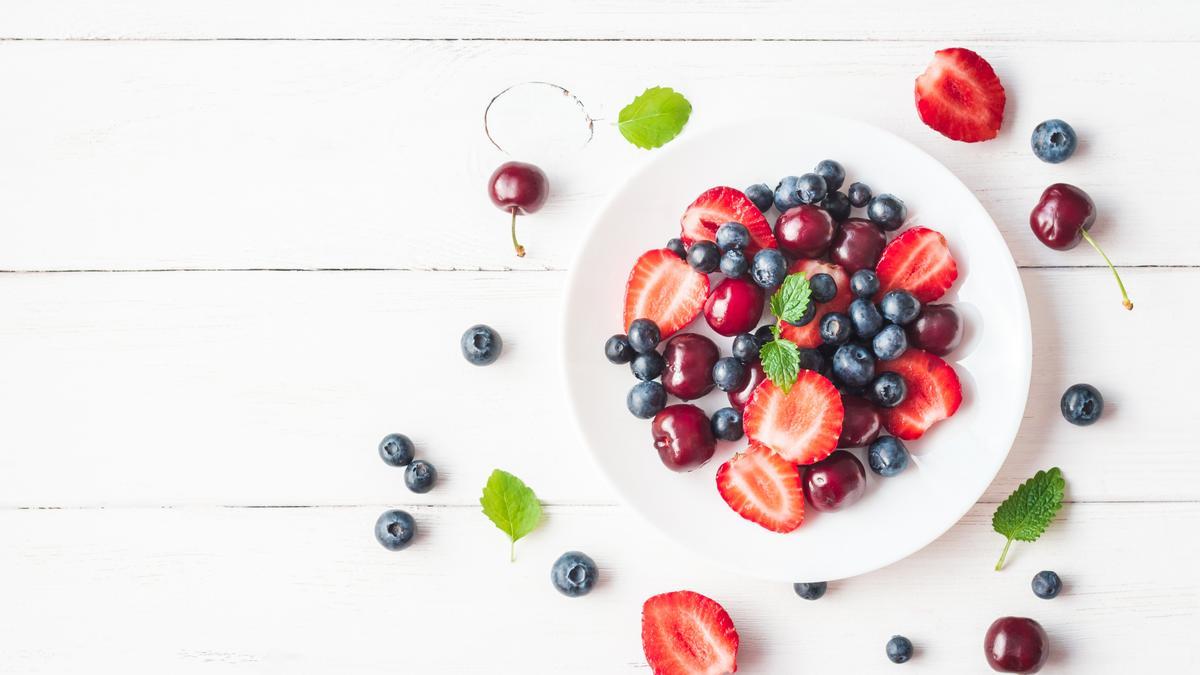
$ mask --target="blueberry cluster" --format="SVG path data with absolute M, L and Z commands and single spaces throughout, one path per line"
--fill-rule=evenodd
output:
M 404 481 L 409 490 L 416 493 L 426 493 L 432 489 L 437 478 L 436 468 L 426 461 L 415 459 L 415 446 L 408 436 L 397 432 L 384 437 L 379 444 L 378 451 L 381 458 L 387 465 L 405 468 Z M 411 542 L 416 532 L 416 525 L 411 515 L 401 510 L 388 510 L 381 515 L 375 524 L 375 535 L 380 544 L 389 550 L 396 551 L 406 548 Z

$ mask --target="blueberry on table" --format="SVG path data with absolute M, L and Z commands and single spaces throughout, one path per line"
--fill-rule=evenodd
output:
M 1072 424 L 1079 426 L 1091 425 L 1099 419 L 1103 412 L 1104 402 L 1101 393 L 1092 385 L 1081 383 L 1070 386 L 1063 395 L 1060 401 L 1060 409 L 1065 419 Z
M 723 391 L 729 392 L 739 388 L 744 384 L 747 373 L 743 364 L 734 357 L 725 357 L 718 360 L 714 365 L 712 371 L 712 378 L 717 387 Z
M 856 335 L 861 338 L 866 339 L 872 338 L 883 327 L 883 318 L 877 308 L 868 298 L 857 298 L 849 304 L 848 312 Z
M 760 211 L 765 212 L 773 205 L 774 199 L 774 193 L 768 185 L 764 183 L 760 183 L 746 187 L 745 194 L 750 200 Z
M 782 213 L 803 203 L 800 199 L 798 192 L 799 177 L 795 176 L 784 176 L 777 185 L 775 189 L 773 198 L 776 209 Z
M 825 345 L 840 345 L 849 340 L 852 330 L 850 318 L 845 314 L 838 312 L 830 312 L 822 317 L 819 326 L 820 337 Z
M 831 301 L 836 295 L 838 290 L 836 282 L 831 275 L 824 273 L 819 273 L 814 275 L 808 280 L 811 292 L 811 299 L 818 303 L 826 303 Z
M 796 193 L 801 203 L 806 204 L 815 204 L 823 200 L 828 192 L 828 188 L 825 179 L 816 173 L 806 173 L 799 177 L 796 184 Z
M 384 512 L 377 520 L 375 527 L 375 535 L 380 544 L 391 551 L 398 551 L 408 547 L 416 534 L 416 525 L 414 519 L 407 512 L 400 510 L 390 510 Z
M 850 287 L 852 292 L 856 297 L 870 299 L 879 291 L 880 285 L 878 277 L 874 271 L 869 269 L 860 269 L 851 276 L 850 283 Z
M 640 318 L 632 321 L 629 327 L 628 340 L 634 351 L 640 354 L 654 350 L 661 338 L 660 329 L 654 321 L 644 318 Z
M 895 372 L 888 371 L 880 374 L 872 381 L 869 391 L 871 400 L 882 407 L 887 408 L 894 408 L 905 400 L 907 393 L 907 385 L 903 378 Z
M 787 275 L 787 262 L 785 256 L 777 250 L 772 248 L 766 248 L 757 252 L 754 257 L 751 270 L 751 274 L 756 284 L 765 289 L 773 289 L 781 285 Z
M 1060 119 L 1049 119 L 1036 126 L 1031 137 L 1031 145 L 1034 153 L 1040 160 L 1050 163 L 1060 163 L 1069 158 L 1074 152 L 1077 146 L 1077 136 L 1072 126 Z
M 378 447 L 379 454 L 385 463 L 394 466 L 405 466 L 413 461 L 415 453 L 414 444 L 405 434 L 392 433 L 384 437 Z
M 760 344 L 755 335 L 748 333 L 744 333 L 736 336 L 733 341 L 731 351 L 732 355 L 739 361 L 744 364 L 750 364 L 759 361 Z
M 823 178 L 829 191 L 833 191 L 839 189 L 842 185 L 845 179 L 845 171 L 842 165 L 837 161 L 826 159 L 818 163 L 813 172 Z
M 666 248 L 681 258 L 686 259 L 686 247 L 681 239 L 677 238 L 673 238 L 667 241 Z
M 730 249 L 723 254 L 720 260 L 719 269 L 721 273 L 730 278 L 739 278 L 745 275 L 749 271 L 750 263 L 742 249 Z
M 885 361 L 897 359 L 906 351 L 908 344 L 907 334 L 900 326 L 893 324 L 884 327 L 871 339 L 872 350 L 877 359 Z
M 874 359 L 867 349 L 857 344 L 846 344 L 839 347 L 833 356 L 832 365 L 832 371 L 836 378 L 849 387 L 862 387 L 871 382 L 875 374 L 875 364 Z
M 884 477 L 891 477 L 899 474 L 906 468 L 909 460 L 909 454 L 903 442 L 893 436 L 880 436 L 871 443 L 868 449 L 868 465 L 874 473 Z
M 880 301 L 880 311 L 883 317 L 891 322 L 902 326 L 911 323 L 920 314 L 921 304 L 918 299 L 906 290 L 893 290 L 885 294 Z
M 699 241 L 692 244 L 687 253 L 687 261 L 696 271 L 707 274 L 716 271 L 720 265 L 721 254 L 717 245 L 710 241 Z
M 870 202 L 872 195 L 870 188 L 866 184 L 859 182 L 854 182 L 849 187 L 847 191 L 848 198 L 852 206 L 861 208 L 865 206 Z
M 642 381 L 633 386 L 627 396 L 627 407 L 634 416 L 643 419 L 648 419 L 652 418 L 665 407 L 667 396 L 666 390 L 662 384 L 656 381 Z
M 718 227 L 716 234 L 716 242 L 720 251 L 725 252 L 734 249 L 744 249 L 750 245 L 751 241 L 751 237 L 747 228 L 739 222 L 726 222 Z
M 561 593 L 569 597 L 579 597 L 585 595 L 591 591 L 599 576 L 598 570 L 592 558 L 579 551 L 570 551 L 561 555 L 552 566 L 551 575 L 551 580 L 556 589 Z
M 713 435 L 718 439 L 730 441 L 736 441 L 742 438 L 744 434 L 742 413 L 731 407 L 726 407 L 717 410 L 713 415 L 711 421 Z
M 1051 599 L 1056 597 L 1060 593 L 1062 585 L 1060 577 L 1053 571 L 1046 570 L 1038 573 L 1032 579 L 1031 586 L 1034 594 L 1038 597 L 1044 599 Z
M 902 201 L 894 196 L 887 193 L 872 197 L 867 207 L 867 217 L 885 231 L 893 231 L 899 229 L 903 224 L 907 216 L 906 207 Z
M 654 350 L 637 355 L 630 364 L 632 374 L 638 379 L 645 381 L 653 380 L 659 377 L 662 373 L 665 367 L 665 360 L 663 356 Z
M 406 467 L 404 479 L 405 483 L 409 490 L 416 493 L 426 493 L 431 490 L 437 478 L 437 472 L 434 466 L 423 460 L 415 460 Z
M 887 657 L 891 662 L 899 664 L 907 662 L 913 656 L 913 646 L 910 640 L 903 636 L 896 635 L 891 637 L 887 643 L 886 648 L 886 653 Z
M 851 205 L 847 195 L 839 191 L 830 191 L 820 203 L 820 207 L 826 211 L 835 221 L 839 223 L 848 219 L 851 213 Z
M 486 366 L 496 361 L 502 352 L 503 344 L 501 337 L 493 328 L 483 324 L 477 324 L 467 329 L 463 334 L 460 341 L 461 352 L 466 360 L 474 365 L 481 366 Z
M 617 364 L 622 364 L 630 362 L 635 354 L 625 335 L 621 334 L 617 334 L 610 337 L 605 344 L 605 356 L 610 363 Z
M 796 595 L 806 600 L 816 600 L 821 598 L 825 593 L 827 589 L 827 582 L 798 582 L 793 584 L 793 588 Z

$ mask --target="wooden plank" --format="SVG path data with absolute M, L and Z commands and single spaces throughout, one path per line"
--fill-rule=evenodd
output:
M 613 494 L 594 469 L 567 416 L 558 374 L 558 312 L 564 273 L 329 273 L 127 273 L 3 275 L 0 299 L 1 409 L 10 411 L 0 429 L 0 506 L 248 504 L 474 503 L 488 472 L 499 466 L 523 476 L 548 502 L 611 503 Z M 1009 462 L 984 499 L 996 501 L 1037 469 L 1060 464 L 1070 479 L 1070 497 L 1079 500 L 1200 500 L 1200 474 L 1189 429 L 1176 421 L 1188 419 L 1190 398 L 1162 393 L 1164 377 L 1185 375 L 1176 350 L 1159 347 L 1152 336 L 1175 335 L 1179 312 L 1200 282 L 1200 270 L 1127 270 L 1127 282 L 1138 305 L 1132 314 L 1122 310 L 1107 269 L 1025 270 L 1034 330 L 1034 372 L 1026 419 Z M 379 438 L 393 430 L 408 433 L 442 474 L 437 490 L 417 498 L 404 490 L 400 471 L 382 465 L 374 450 Z M 1104 421 L 1090 428 L 1073 428 L 1060 417 L 1057 401 L 1064 388 L 1086 380 L 1103 390 L 1108 406 Z M 476 321 L 494 325 L 506 339 L 505 357 L 489 368 L 473 368 L 459 356 L 458 337 Z
M 0 42 L 0 59 L 24 66 L 0 69 L 0 88 L 14 104 L 0 107 L 0 127 L 17 131 L 0 137 L 0 270 L 212 268 L 564 269 L 601 204 L 630 173 L 656 155 L 627 145 L 611 124 L 621 106 L 647 86 L 666 83 L 688 94 L 696 109 L 686 136 L 757 115 L 807 108 L 862 118 L 905 136 L 946 163 L 981 197 L 1021 265 L 1098 265 L 1101 260 L 1085 246 L 1065 254 L 1042 247 L 1028 231 L 1028 213 L 1043 187 L 1055 181 L 1073 182 L 1092 192 L 1103 214 L 1093 231 L 1118 263 L 1126 265 L 1200 265 L 1200 228 L 1172 213 L 1180 186 L 1199 180 L 1193 139 L 1155 130 L 1190 128 L 1200 89 L 1182 86 L 1170 64 L 1197 62 L 1200 44 L 1145 44 L 1119 51 L 1106 44 L 986 43 L 976 45 L 994 64 L 1012 94 L 1005 130 L 997 141 L 981 144 L 951 143 L 921 125 L 912 106 L 911 82 L 943 42 L 865 43 L 223 42 Z M 494 93 L 527 78 L 562 83 L 578 95 L 595 121 L 595 139 L 584 147 L 505 141 L 516 155 L 541 162 L 551 174 L 554 195 L 546 208 L 521 225 L 531 255 L 518 261 L 508 246 L 506 220 L 483 195 L 487 175 L 506 157 L 489 144 L 480 126 L 483 109 Z M 1043 165 L 1029 151 L 1028 136 L 1037 122 L 1057 115 L 1072 121 L 1084 139 L 1079 156 L 1062 165 Z M 585 121 L 569 99 L 549 108 L 507 99 L 509 116 L 568 135 Z M 1019 17 L 1022 30 L 1053 23 L 1006 7 L 1003 14 Z M 712 183 L 748 180 L 714 163 Z M 527 124 L 500 125 L 508 140 Z M 762 144 L 781 131 L 763 127 Z M 798 173 L 818 158 L 798 158 Z M 674 232 L 663 222 L 663 240 Z

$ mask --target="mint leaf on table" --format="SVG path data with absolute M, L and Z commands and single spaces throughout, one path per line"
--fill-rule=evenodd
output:
M 788 275 L 781 286 L 770 298 L 770 310 L 780 321 L 791 322 L 800 321 L 803 317 L 810 301 L 811 291 L 808 279 L 801 273 Z
M 1059 468 L 1055 467 L 1045 471 L 1040 471 L 1021 485 L 999 505 L 992 519 L 993 530 L 1008 538 L 995 570 L 1001 570 L 1010 546 L 1013 540 L 1028 542 L 1036 541 L 1045 530 L 1062 506 L 1065 490 L 1065 481 Z
M 484 514 L 501 530 L 510 537 L 510 560 L 515 560 L 515 542 L 533 531 L 540 521 L 542 513 L 540 504 L 533 491 L 514 475 L 495 468 L 482 491 L 480 502 Z
M 800 353 L 796 344 L 778 336 L 778 326 L 772 326 L 775 339 L 763 345 L 760 350 L 760 359 L 765 375 L 786 393 L 790 391 L 791 386 L 795 383 L 798 377 L 800 361 Z
M 683 95 L 668 87 L 653 87 L 646 90 L 620 111 L 618 119 L 618 130 L 630 142 L 641 149 L 651 149 L 660 147 L 674 138 L 680 133 L 690 117 L 692 106 Z

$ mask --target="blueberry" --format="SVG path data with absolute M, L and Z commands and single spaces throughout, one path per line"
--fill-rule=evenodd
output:
M 610 337 L 605 344 L 605 356 L 612 364 L 622 364 L 630 362 L 635 354 L 626 336 L 622 334 L 617 334 Z
M 838 312 L 831 312 L 824 315 L 820 321 L 819 330 L 821 338 L 824 344 L 840 345 L 844 343 L 850 338 L 852 327 L 850 319 L 846 314 Z
M 746 187 L 745 194 L 759 210 L 765 212 L 773 205 L 774 195 L 769 186 L 763 183 L 759 183 Z
M 807 600 L 816 600 L 822 597 L 825 593 L 827 589 L 827 582 L 798 582 L 793 584 L 793 588 L 796 594 L 800 597 Z
M 745 384 L 747 373 L 742 363 L 733 357 L 722 357 L 712 367 L 712 378 L 718 388 L 726 392 L 736 390 Z
M 736 222 L 727 222 L 718 227 L 716 234 L 716 242 L 719 249 L 723 252 L 733 249 L 744 249 L 750 245 L 751 241 L 750 233 L 746 227 L 740 223 Z
M 850 283 L 851 292 L 857 297 L 862 298 L 871 298 L 878 292 L 880 285 L 879 280 L 875 272 L 869 269 L 860 269 L 851 276 Z
M 894 196 L 884 193 L 871 199 L 867 207 L 867 217 L 885 231 L 893 231 L 900 228 L 907 216 L 907 211 L 903 202 Z
M 850 203 L 855 207 L 863 207 L 867 205 L 872 197 L 871 189 L 866 184 L 859 182 L 855 182 L 850 185 L 847 192 Z
M 920 314 L 921 304 L 912 294 L 904 290 L 893 290 L 885 294 L 880 301 L 880 311 L 883 317 L 891 322 L 902 326 L 912 322 Z
M 796 184 L 796 189 L 799 200 L 804 204 L 815 204 L 824 199 L 828 191 L 825 179 L 816 173 L 806 173 L 799 177 Z
M 875 366 L 874 359 L 866 348 L 856 344 L 846 344 L 839 347 L 835 353 L 832 362 L 832 370 L 835 376 L 844 384 L 852 388 L 865 386 L 872 380 L 875 374 Z
M 641 381 L 634 385 L 630 390 L 627 396 L 627 407 L 634 416 L 643 419 L 648 419 L 652 418 L 665 407 L 667 394 L 662 384 L 656 381 Z
M 890 477 L 900 474 L 906 467 L 909 460 L 909 454 L 904 444 L 894 436 L 880 436 L 870 444 L 867 455 L 869 466 L 873 472 L 884 477 Z
M 630 345 L 636 353 L 645 353 L 654 350 L 660 341 L 661 335 L 659 328 L 654 321 L 644 318 L 640 318 L 632 321 L 630 325 L 627 339 Z
M 799 368 L 803 370 L 810 370 L 820 372 L 826 369 L 826 358 L 819 350 L 808 348 L 800 348 L 799 351 L 800 358 L 799 363 Z
M 838 290 L 837 285 L 832 276 L 826 273 L 819 273 L 809 278 L 809 284 L 811 291 L 811 297 L 818 303 L 826 303 L 832 300 L 836 295 Z
M 749 269 L 749 262 L 746 258 L 742 249 L 732 249 L 725 252 L 721 257 L 719 267 L 721 273 L 730 278 L 738 278 L 744 276 Z
M 787 321 L 790 325 L 799 327 L 807 325 L 815 318 L 816 308 L 816 303 L 812 302 L 809 302 L 806 307 L 803 314 L 800 317 L 793 321 Z
M 687 253 L 687 261 L 696 271 L 707 274 L 716 271 L 719 266 L 721 254 L 717 245 L 710 241 L 699 241 L 692 244 Z
M 405 471 L 404 479 L 406 486 L 411 491 L 417 493 L 427 493 L 432 489 L 437 478 L 437 471 L 433 465 L 423 460 L 416 460 L 409 464 Z
M 866 339 L 871 338 L 882 328 L 883 318 L 876 307 L 870 300 L 863 298 L 857 298 L 851 302 L 848 311 L 856 336 Z
M 503 344 L 501 337 L 495 330 L 485 324 L 477 324 L 467 329 L 463 334 L 460 341 L 461 352 L 466 360 L 474 365 L 481 366 L 489 365 L 497 360 L 502 352 Z
M 578 551 L 570 551 L 561 555 L 552 566 L 551 575 L 552 583 L 559 592 L 569 597 L 579 597 L 585 595 L 591 591 L 598 578 L 598 570 L 593 560 L 585 554 Z
M 760 343 L 756 337 L 749 333 L 744 333 L 736 336 L 733 341 L 731 351 L 732 354 L 736 359 L 744 364 L 751 364 L 759 360 Z
M 776 209 L 782 213 L 803 203 L 800 199 L 798 192 L 798 188 L 799 178 L 795 176 L 786 176 L 780 180 L 774 192 L 773 201 Z
M 843 193 L 839 191 L 831 191 L 820 203 L 820 207 L 826 211 L 833 218 L 835 222 L 841 222 L 846 220 L 851 215 L 851 205 L 847 196 Z
M 773 341 L 774 337 L 772 330 L 774 324 L 766 324 L 755 329 L 754 336 L 760 346 L 764 345 L 769 342 Z
M 681 239 L 677 238 L 672 238 L 667 243 L 665 247 L 666 248 L 680 257 L 686 259 L 686 247 Z
M 826 159 L 818 163 L 813 171 L 822 177 L 830 191 L 836 190 L 841 187 L 845 179 L 845 171 L 841 164 L 837 161 Z
M 1057 119 L 1051 119 L 1041 123 L 1035 127 L 1031 140 L 1031 144 L 1034 154 L 1044 162 L 1053 163 L 1063 162 L 1073 154 L 1077 145 L 1077 137 L 1073 128 L 1063 120 Z
M 415 453 L 414 444 L 405 434 L 392 433 L 384 437 L 378 447 L 379 454 L 385 463 L 394 466 L 405 466 L 413 461 Z
M 1056 597 L 1060 593 L 1062 585 L 1060 577 L 1053 571 L 1046 571 L 1040 572 L 1033 577 L 1031 585 L 1034 594 L 1038 597 L 1044 599 L 1051 599 Z
M 1068 422 L 1080 426 L 1090 425 L 1099 419 L 1103 411 L 1104 403 L 1101 393 L 1094 387 L 1088 384 L 1081 383 L 1070 386 L 1063 395 L 1060 402 L 1060 408 L 1064 417 Z
M 637 355 L 630 364 L 631 371 L 636 378 L 643 381 L 653 380 L 659 377 L 665 367 L 665 358 L 658 352 L 654 350 Z
M 913 646 L 910 640 L 903 636 L 896 635 L 891 637 L 886 646 L 886 655 L 891 662 L 899 664 L 907 662 L 913 656 Z
M 711 428 L 714 436 L 720 440 L 735 441 L 741 439 L 744 433 L 742 413 L 731 407 L 726 407 L 717 410 L 713 415 L 711 421 Z
M 893 360 L 900 357 L 908 347 L 906 332 L 900 326 L 892 324 L 884 327 L 871 340 L 872 351 L 877 359 L 885 361 Z
M 380 515 L 375 525 L 375 535 L 380 544 L 391 551 L 398 551 L 408 547 L 416 533 L 416 525 L 414 519 L 407 512 L 400 510 L 389 510 Z
M 754 256 L 751 273 L 756 284 L 767 289 L 772 289 L 781 285 L 787 274 L 787 261 L 783 254 L 774 248 L 767 248 L 759 251 Z
M 895 372 L 888 371 L 880 373 L 872 382 L 869 393 L 872 401 L 884 408 L 893 408 L 903 402 L 907 393 L 907 386 L 905 380 Z

